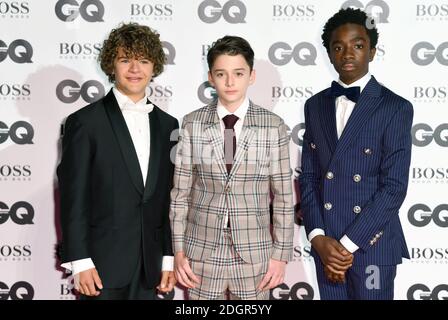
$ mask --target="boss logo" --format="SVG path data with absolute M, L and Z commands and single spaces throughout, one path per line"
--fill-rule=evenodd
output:
M 156 85 L 152 85 L 148 87 L 148 96 L 151 98 L 171 98 L 173 95 L 173 91 L 171 86 L 164 86 Z
M 204 22 L 209 24 L 217 22 L 222 16 L 226 22 L 233 24 L 246 23 L 245 19 L 247 12 L 246 5 L 245 7 L 244 3 L 238 0 L 231 0 L 224 3 L 222 6 L 220 2 L 214 0 L 206 0 L 201 3 L 198 8 L 198 15 L 200 19 Z
M 307 246 L 295 246 L 293 250 L 293 254 L 295 258 L 311 258 L 311 246 Z
M 34 296 L 34 289 L 30 283 L 23 281 L 19 281 L 14 284 L 10 287 L 4 283 L 0 281 L 0 300 L 8 300 L 9 298 L 12 300 L 32 300 Z
M 438 145 L 442 147 L 448 147 L 448 123 L 445 123 L 438 126 L 433 130 L 432 127 L 427 124 L 423 123 L 418 123 L 420 124 L 415 124 L 412 128 L 411 132 L 412 136 L 413 144 L 418 147 L 424 147 L 428 145 L 433 141 Z
M 30 84 L 15 84 L 3 83 L 1 84 L 0 85 L 0 96 L 5 97 L 9 97 L 9 96 L 14 98 L 25 97 L 29 97 L 31 93 L 31 91 Z
M 3 15 L 9 14 L 13 14 L 11 15 L 18 14 L 22 15 L 26 14 L 29 14 L 30 11 L 28 2 L 14 1 L 0 1 L 0 14 L 5 14 Z
M 432 3 L 434 4 L 417 4 L 416 7 L 416 16 L 419 17 L 448 17 L 448 3 L 442 4 L 436 4 Z
M 313 94 L 313 88 L 311 87 L 294 87 L 286 86 L 282 87 L 278 86 L 274 86 L 273 88 L 272 86 L 272 98 L 275 99 L 301 99 L 306 98 L 306 99 L 310 98 Z
M 9 47 L 4 41 L 0 40 L 0 62 L 4 61 L 8 56 L 9 56 L 12 61 L 19 64 L 28 63 L 32 63 L 33 49 L 30 43 L 23 39 L 18 39 L 11 42 Z
M 436 87 L 432 86 L 430 87 L 414 87 L 414 99 L 446 99 L 448 96 L 448 87 L 443 86 L 441 87 Z
M 29 245 L 11 245 L 13 246 L 7 245 L 1 245 L 0 248 L 0 256 L 7 258 L 12 257 L 16 258 L 23 257 L 30 257 L 31 255 L 31 246 Z
M 77 101 L 81 96 L 86 103 L 92 103 L 102 98 L 105 94 L 105 90 L 103 85 L 98 81 L 94 80 L 90 80 L 80 85 L 75 81 L 70 79 L 67 79 L 62 81 L 57 85 L 56 90 L 56 95 L 61 102 L 66 103 L 73 103 Z
M 315 10 L 315 6 L 310 4 L 301 4 L 297 5 L 291 4 L 283 5 L 285 4 L 275 4 L 277 5 L 273 5 L 273 17 L 311 17 L 315 16 L 316 11 Z
M 448 179 L 448 168 L 429 168 L 431 167 L 426 168 L 414 167 L 412 171 L 412 178 L 416 180 L 418 179 L 433 180 L 431 179 L 439 180 Z
M 90 22 L 104 22 L 103 18 L 105 11 L 104 5 L 101 1 L 97 0 L 86 0 L 79 2 L 76 0 L 59 0 L 55 6 L 55 13 L 57 17 L 61 20 L 65 22 L 69 22 L 73 21 L 80 15 L 85 21 Z
M 294 49 L 288 44 L 284 42 L 277 42 L 272 45 L 269 50 L 268 55 L 271 62 L 275 65 L 282 66 L 287 64 L 293 59 L 299 65 L 303 66 L 316 65 L 315 61 L 317 57 L 317 51 L 315 47 L 310 43 L 306 42 L 302 42 L 294 46 Z
M 448 48 L 448 42 L 444 42 L 437 47 L 430 43 L 425 41 L 417 43 L 412 49 L 411 52 L 411 58 L 416 65 L 422 66 L 426 66 L 432 63 L 435 59 L 441 64 L 448 67 L 448 56 L 446 52 Z
M 442 204 L 435 207 L 433 211 L 431 208 L 424 204 L 416 204 L 411 207 L 408 212 L 408 219 L 413 226 L 419 227 L 423 227 L 429 224 L 432 220 L 437 226 L 446 228 L 448 225 L 448 204 Z
M 4 123 L 0 121 L 0 144 L 6 141 L 10 137 L 13 142 L 19 145 L 29 144 L 33 144 L 34 130 L 30 123 L 23 121 L 18 121 L 12 124 L 10 128 Z
M 11 209 L 4 203 L 0 201 L 0 224 L 4 223 L 10 218 L 15 223 L 19 225 L 25 225 L 34 224 L 33 220 L 34 218 L 34 208 L 28 203 L 23 201 L 19 201 L 11 206 Z
M 71 55 L 75 56 L 84 55 L 92 55 L 96 56 L 99 55 L 101 48 L 102 45 L 99 43 L 60 43 L 59 46 L 59 54 L 63 56 L 66 55 Z
M 1 165 L 0 168 L 0 177 L 11 177 L 15 178 L 22 177 L 30 177 L 31 175 L 31 169 L 30 165 Z
M 149 3 L 143 4 L 137 4 L 133 3 L 135 4 L 131 4 L 131 16 L 143 16 L 141 15 L 148 17 L 152 16 L 157 17 L 171 17 L 173 14 L 173 9 L 172 4 L 153 4 Z
M 423 284 L 414 284 L 408 289 L 407 296 L 407 300 L 448 300 L 448 284 L 442 284 L 435 286 L 432 290 L 427 286 Z
M 290 288 L 284 283 L 278 286 L 270 291 L 270 300 L 312 300 L 314 297 L 314 291 L 312 287 L 309 283 L 303 282 L 299 282 L 295 284 Z
M 448 248 L 415 248 L 415 247 L 411 249 L 411 259 L 416 260 L 436 260 L 441 261 L 445 260 L 446 263 L 448 260 Z

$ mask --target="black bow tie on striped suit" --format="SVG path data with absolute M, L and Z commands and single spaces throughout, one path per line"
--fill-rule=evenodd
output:
M 333 80 L 330 90 L 330 95 L 334 97 L 345 96 L 350 100 L 356 103 L 358 102 L 360 94 L 360 86 L 354 87 L 345 88 L 337 82 Z

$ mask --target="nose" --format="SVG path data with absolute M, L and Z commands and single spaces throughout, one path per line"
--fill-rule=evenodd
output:
M 137 60 L 133 60 L 130 62 L 129 69 L 132 72 L 138 72 L 139 70 L 139 64 Z
M 229 75 L 228 77 L 227 75 L 226 82 L 226 86 L 228 87 L 232 87 L 234 84 L 234 79 L 233 75 Z
M 354 52 L 353 48 L 352 48 L 349 46 L 343 48 L 344 52 L 343 50 L 343 59 L 345 60 L 349 60 L 354 58 Z

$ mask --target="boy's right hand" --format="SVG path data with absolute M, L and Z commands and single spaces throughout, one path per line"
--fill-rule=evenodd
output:
M 174 272 L 177 279 L 182 285 L 188 288 L 195 288 L 196 285 L 200 283 L 199 279 L 193 272 L 189 264 L 188 259 L 185 255 L 183 251 L 178 251 L 180 252 L 176 252 L 174 259 Z
M 75 289 L 84 295 L 89 296 L 97 296 L 102 292 L 95 288 L 103 289 L 103 285 L 96 268 L 92 268 L 81 272 L 74 275 L 74 281 Z
M 338 241 L 328 236 L 318 235 L 312 239 L 311 243 L 313 247 L 317 252 L 324 266 L 328 266 L 331 272 L 340 274 L 342 271 L 344 274 L 347 269 L 352 266 L 354 255 L 347 251 L 343 245 Z

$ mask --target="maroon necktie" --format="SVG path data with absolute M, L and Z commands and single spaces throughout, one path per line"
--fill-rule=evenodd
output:
M 234 127 L 235 123 L 237 122 L 239 118 L 233 114 L 229 114 L 222 118 L 225 126 L 224 135 L 224 156 L 227 172 L 230 173 L 232 166 L 235 154 L 236 148 L 236 139 Z

